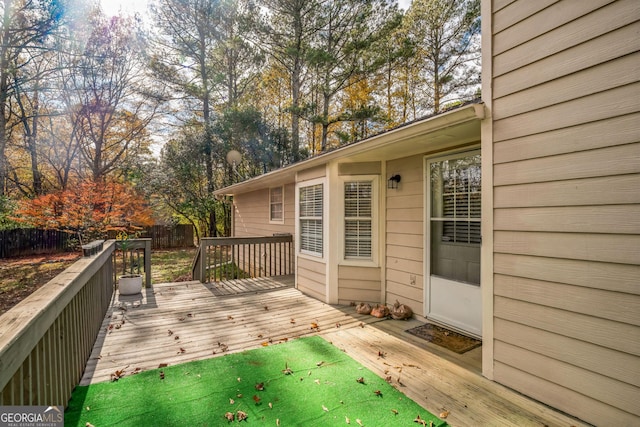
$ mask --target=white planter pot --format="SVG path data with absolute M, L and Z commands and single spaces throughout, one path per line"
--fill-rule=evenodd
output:
M 120 277 L 118 283 L 119 291 L 121 295 L 132 295 L 136 294 L 141 293 L 142 287 L 142 276 L 137 274 L 130 275 L 124 275 Z

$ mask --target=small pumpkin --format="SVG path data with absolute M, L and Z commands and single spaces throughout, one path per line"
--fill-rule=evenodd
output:
M 376 307 L 371 310 L 371 315 L 378 318 L 383 318 L 389 315 L 389 310 L 387 306 L 378 304 Z
M 393 319 L 399 320 L 403 320 L 411 318 L 413 316 L 413 312 L 411 308 L 404 304 L 400 304 L 397 299 L 391 310 L 391 315 Z
M 360 303 L 356 305 L 356 312 L 359 314 L 370 314 L 372 309 L 370 305 L 367 303 Z

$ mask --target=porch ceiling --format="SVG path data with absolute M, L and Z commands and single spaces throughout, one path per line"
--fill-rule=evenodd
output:
M 257 190 L 276 185 L 295 182 L 296 173 L 303 170 L 323 165 L 332 161 L 349 162 L 375 161 L 396 159 L 422 153 L 431 153 L 441 151 L 456 146 L 471 144 L 480 140 L 480 124 L 485 115 L 483 103 L 474 103 L 454 110 L 408 124 L 399 127 L 358 142 L 334 150 L 318 156 L 215 191 L 214 195 L 218 196 L 239 194 Z

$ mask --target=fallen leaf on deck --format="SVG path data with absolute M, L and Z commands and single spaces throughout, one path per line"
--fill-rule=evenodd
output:
M 280 427 L 278 426 L 280 426 L 280 420 L 278 419 L 276 419 L 276 426 Z
M 253 398 L 254 401 L 257 405 L 261 400 L 261 398 L 256 395 L 254 395 Z
M 346 424 L 350 424 L 350 419 L 347 417 L 345 417 L 345 420 Z
M 159 364 L 158 368 L 163 368 L 168 366 L 168 364 L 166 363 L 162 363 L 160 364 Z
M 296 323 L 295 319 L 291 318 L 290 322 L 291 324 L 295 324 Z
M 336 323 L 336 328 L 340 328 L 341 324 L 340 323 Z
M 393 415 L 398 415 L 398 410 L 394 409 L 391 409 L 391 411 L 395 414 Z
M 111 381 L 116 381 L 123 377 L 125 374 L 125 373 L 128 366 L 120 370 L 117 370 L 110 375 Z
M 180 316 L 179 321 L 184 321 L 185 319 L 185 317 L 181 317 Z
M 328 412 L 329 412 L 329 409 L 324 405 L 322 405 L 322 407 L 323 411 Z
M 228 318 L 227 316 L 228 320 L 233 320 L 234 319 L 233 316 L 229 315 L 228 314 Z
M 262 342 L 261 345 L 265 347 L 270 345 L 269 344 L 269 343 L 265 341 L 266 342 Z
M 193 317 L 193 314 L 192 313 L 188 313 L 187 316 L 188 317 Z
M 439 416 L 444 419 L 447 418 L 450 413 L 450 411 L 446 410 L 442 412 L 441 412 Z
M 414 420 L 415 423 L 418 423 L 424 425 L 422 426 L 426 426 L 426 420 L 420 419 L 422 418 L 418 415 Z
M 232 406 L 235 402 L 234 399 L 230 398 L 229 401 L 229 402 Z
M 263 337 L 263 334 L 260 334 L 256 337 L 261 338 Z
M 264 310 L 267 311 L 269 310 L 268 306 L 264 306 Z
M 169 328 L 168 333 L 169 336 L 173 335 L 173 330 L 172 332 Z
M 356 423 L 360 426 L 362 427 L 363 425 L 361 420 L 360 419 L 356 419 Z
M 268 405 L 270 409 L 273 409 L 273 406 L 271 402 L 269 402 Z
M 174 340 L 179 340 L 180 338 L 180 337 L 176 335 L 174 338 Z
M 383 358 L 385 357 L 386 353 L 382 352 L 383 351 L 378 351 L 378 357 Z
M 360 377 L 355 380 L 359 383 L 364 384 L 365 384 L 365 381 L 363 377 Z
M 285 370 L 282 371 L 284 375 L 289 375 L 293 374 L 293 371 L 289 368 L 287 363 L 285 363 Z
M 238 421 L 242 421 L 247 419 L 247 413 L 246 413 L 242 411 L 237 411 L 237 417 Z
M 314 322 L 312 322 L 311 325 L 311 329 L 319 329 L 319 327 L 318 323 Z
M 86 422 L 85 427 L 95 427 L 95 426 L 88 422 Z
M 320 385 L 320 381 L 321 380 L 317 379 L 313 381 L 315 382 L 315 383 L 319 385 Z
M 225 414 L 225 418 L 229 421 L 231 422 L 234 421 L 235 417 L 235 415 L 234 414 L 230 412 L 226 412 Z
M 362 328 L 366 327 L 364 326 L 366 325 L 362 322 L 360 322 L 359 326 Z
M 375 390 L 374 393 L 377 397 L 378 396 L 382 397 L 382 392 L 379 390 Z
M 177 354 L 181 354 L 186 352 L 186 350 L 185 349 L 181 347 L 177 353 Z
M 316 365 L 317 367 L 321 367 L 324 363 L 324 361 L 319 361 L 321 362 L 317 362 Z
M 259 391 L 263 391 L 264 389 L 264 383 L 258 383 L 255 385 L 255 389 Z

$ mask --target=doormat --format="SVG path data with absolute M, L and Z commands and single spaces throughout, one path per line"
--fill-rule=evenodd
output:
M 475 348 L 481 346 L 482 342 L 478 340 L 441 327 L 430 323 L 425 324 L 405 331 L 406 332 L 448 349 L 457 353 L 462 354 Z

